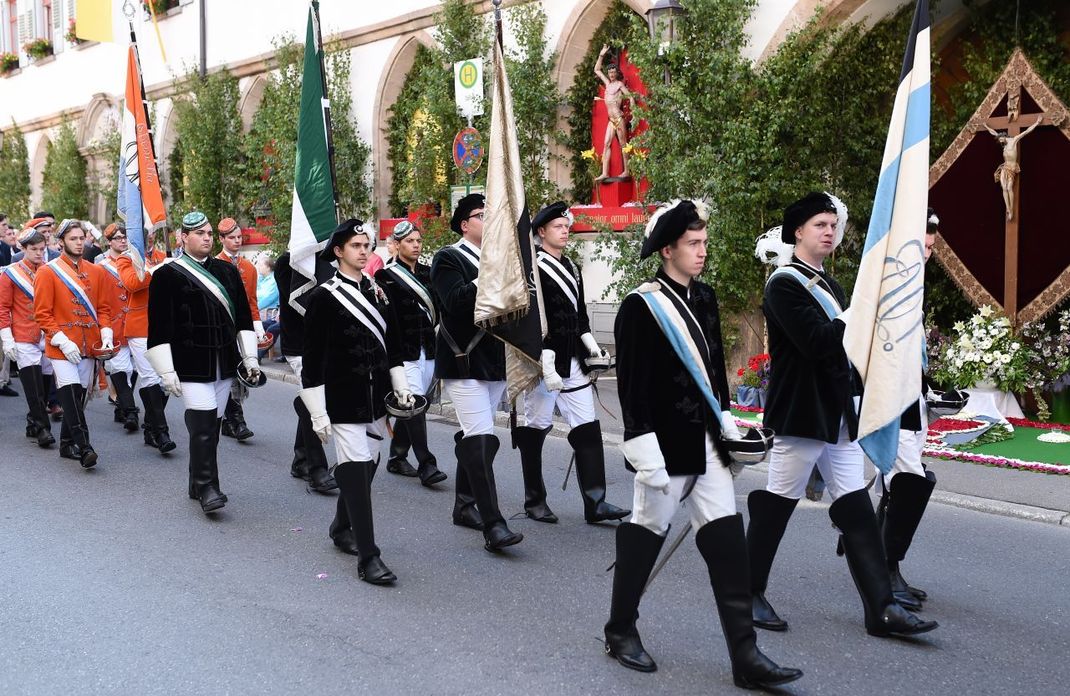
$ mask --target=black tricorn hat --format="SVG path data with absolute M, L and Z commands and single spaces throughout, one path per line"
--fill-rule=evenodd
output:
M 333 252 L 334 248 L 343 246 L 353 237 L 359 234 L 370 234 L 363 227 L 363 221 L 356 219 L 347 219 L 338 225 L 332 233 L 323 249 L 320 253 L 320 258 L 327 262 L 332 262 L 337 259 Z
M 450 227 L 456 234 L 462 234 L 461 223 L 469 217 L 473 211 L 485 207 L 485 195 L 478 193 L 472 193 L 465 196 L 459 200 L 451 218 Z

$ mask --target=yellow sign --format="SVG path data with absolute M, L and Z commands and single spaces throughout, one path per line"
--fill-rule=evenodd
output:
M 464 61 L 460 68 L 458 76 L 459 81 L 462 87 L 469 89 L 473 87 L 477 81 L 479 72 L 475 65 L 472 61 Z

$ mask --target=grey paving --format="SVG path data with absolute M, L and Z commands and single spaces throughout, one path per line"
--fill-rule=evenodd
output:
M 652 676 L 627 671 L 602 654 L 599 637 L 609 603 L 613 530 L 585 525 L 574 484 L 565 493 L 559 489 L 567 461 L 567 443 L 551 437 L 547 447 L 550 504 L 563 520 L 550 527 L 525 520 L 511 523 L 527 536 L 503 557 L 486 554 L 479 534 L 449 525 L 453 464 L 448 455 L 452 427 L 432 424 L 432 446 L 452 476 L 435 492 L 381 471 L 374 482 L 377 531 L 385 560 L 401 579 L 395 588 L 378 588 L 357 581 L 354 558 L 334 552 L 325 531 L 333 512 L 335 497 L 310 494 L 288 474 L 293 419 L 289 403 L 297 388 L 277 381 L 254 393 L 247 416 L 256 436 L 248 445 L 225 439 L 221 451 L 221 481 L 230 498 L 224 513 L 210 521 L 185 497 L 185 445 L 179 405 L 172 403 L 169 417 L 180 449 L 166 459 L 140 444 L 140 435 L 123 435 L 104 402 L 93 402 L 89 418 L 102 464 L 94 472 L 36 449 L 10 426 L 19 424 L 21 402 L 0 400 L 3 487 L 0 488 L 0 694 L 293 694 L 293 693 L 480 694 L 721 694 L 735 692 L 702 561 L 689 540 L 656 580 L 642 608 L 640 628 L 661 669 Z M 787 694 L 1063 694 L 1070 679 L 1070 529 L 934 504 L 903 572 L 931 593 L 926 613 L 942 622 L 941 628 L 922 641 L 897 642 L 866 637 L 861 625 L 861 607 L 843 560 L 833 554 L 835 540 L 824 505 L 804 501 L 786 535 L 769 594 L 792 628 L 786 634 L 760 634 L 761 644 L 777 661 L 804 669 L 807 677 L 786 690 Z M 503 509 L 513 514 L 522 508 L 521 472 L 505 433 L 497 471 Z M 610 453 L 610 499 L 620 504 L 630 499 L 630 478 Z M 759 472 L 747 472 L 739 479 L 740 504 L 748 490 L 763 484 Z

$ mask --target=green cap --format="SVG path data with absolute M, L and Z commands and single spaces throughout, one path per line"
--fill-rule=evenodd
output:
M 197 229 L 208 223 L 208 220 L 204 213 L 200 211 L 192 211 L 184 216 L 182 219 L 182 229 L 186 231 Z

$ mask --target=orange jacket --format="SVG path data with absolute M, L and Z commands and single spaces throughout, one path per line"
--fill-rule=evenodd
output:
M 257 321 L 261 320 L 256 292 L 258 276 L 255 266 L 248 260 L 240 256 L 233 258 L 225 251 L 221 251 L 216 258 L 235 264 L 237 268 L 246 292 L 247 299 L 250 307 L 253 321 Z
M 88 261 L 81 260 L 76 268 L 64 254 L 58 258 L 39 269 L 35 278 L 35 319 L 46 335 L 46 355 L 53 359 L 65 359 L 63 353 L 51 343 L 52 338 L 61 331 L 78 346 L 83 355 L 89 355 L 91 348 L 101 343 L 100 328 L 112 326 L 107 271 Z M 53 264 L 58 266 L 82 288 L 96 312 L 95 320 L 86 307 L 82 305 L 60 277 Z
M 148 334 L 148 310 L 149 287 L 151 280 L 151 271 L 146 269 L 143 278 L 139 279 L 132 260 L 128 255 L 124 254 L 119 256 L 115 263 L 121 281 L 128 293 L 128 311 L 126 315 L 125 334 L 126 338 L 145 338 Z
M 130 310 L 130 293 L 120 277 L 115 259 L 111 257 L 106 252 L 100 256 L 100 261 L 97 265 L 101 266 L 107 272 L 105 277 L 109 291 L 109 301 L 112 317 L 113 338 L 115 345 L 125 344 L 127 324 Z
M 150 269 L 160 264 L 167 258 L 167 254 L 161 249 L 154 248 L 145 255 L 146 266 Z
M 23 343 L 36 343 L 41 338 L 41 330 L 34 318 L 34 300 L 25 293 L 12 279 L 8 274 L 21 272 L 22 277 L 28 278 L 32 288 L 33 281 L 36 274 L 36 269 L 32 269 L 26 261 L 22 260 L 13 264 L 0 275 L 0 328 L 11 328 L 14 340 Z

